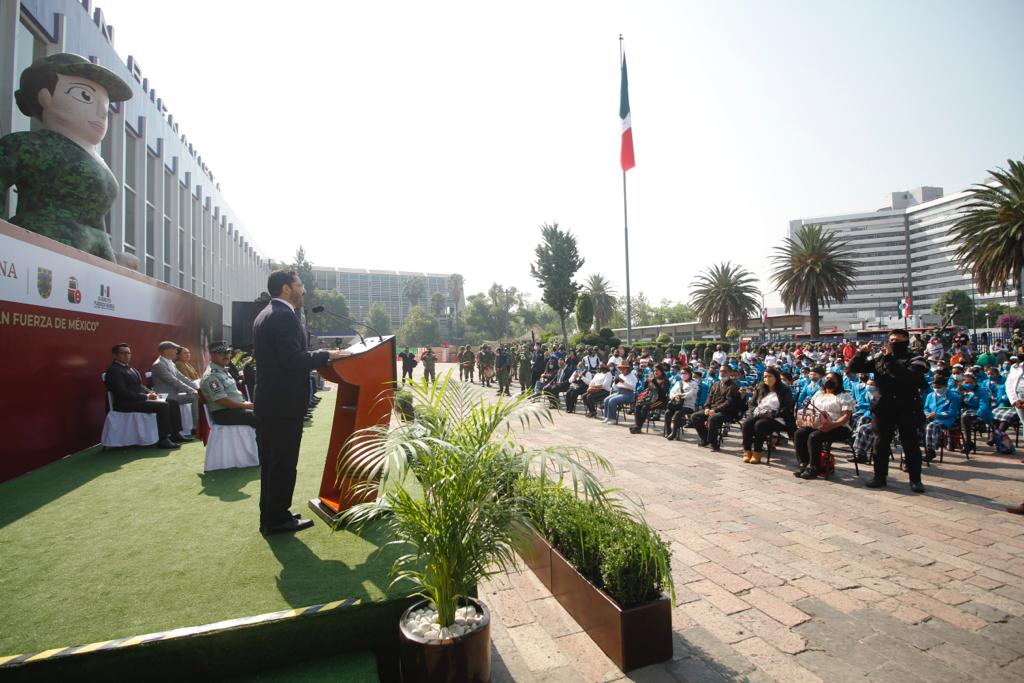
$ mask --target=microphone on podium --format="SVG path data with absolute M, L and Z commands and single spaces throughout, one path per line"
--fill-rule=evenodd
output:
M 315 314 L 325 313 L 329 316 L 341 322 L 351 324 L 355 326 L 361 325 L 370 331 L 378 334 L 379 341 L 383 342 L 383 334 L 374 328 L 368 325 L 364 322 L 360 322 L 346 316 L 342 316 L 326 309 L 322 304 L 314 307 L 309 311 Z M 354 326 L 353 328 L 359 338 L 361 343 L 365 346 L 366 344 L 365 339 Z

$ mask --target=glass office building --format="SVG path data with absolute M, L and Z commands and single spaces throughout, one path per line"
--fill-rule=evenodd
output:
M 456 301 L 449 284 L 450 274 L 323 267 L 313 266 L 317 289 L 340 292 L 345 296 L 352 316 L 359 320 L 364 319 L 372 303 L 379 302 L 386 308 L 393 329 L 397 329 L 405 320 L 410 308 L 410 302 L 405 298 L 403 288 L 406 281 L 418 277 L 424 283 L 424 294 L 418 304 L 431 312 L 433 294 L 440 293 L 445 297 L 444 313 L 437 317 L 446 322 L 449 309 L 454 310 L 457 305 L 460 311 L 463 307 L 462 301 Z
M 799 219 L 790 222 L 790 238 L 805 225 L 820 224 L 846 242 L 859 269 L 855 284 L 846 301 L 821 311 L 824 320 L 838 323 L 863 321 L 897 314 L 898 301 L 905 296 L 911 297 L 913 312 L 918 314 L 930 313 L 932 305 L 946 291 L 958 289 L 974 295 L 977 304 L 993 301 L 1016 302 L 1016 291 L 1008 288 L 1006 293 L 996 292 L 983 297 L 975 292 L 970 272 L 960 271 L 954 259 L 955 245 L 951 229 L 971 195 L 967 191 L 945 196 L 941 187 L 920 187 L 907 191 L 891 193 L 886 202 L 888 206 L 866 213 Z
M 219 191 L 219 184 L 199 153 L 187 139 L 132 55 L 122 60 L 113 47 L 114 32 L 100 9 L 89 0 L 2 0 L 0 10 L 0 133 L 35 130 L 40 122 L 23 116 L 13 100 L 21 72 L 39 57 L 62 52 L 77 53 L 117 73 L 135 91 L 131 100 L 111 106 L 107 133 L 99 151 L 122 187 L 105 223 L 116 254 L 129 254 L 140 272 L 222 305 L 225 329 L 230 329 L 231 301 L 254 300 L 265 288 L 270 266 Z M 9 216 L 14 214 L 16 194 L 12 190 L 8 199 Z

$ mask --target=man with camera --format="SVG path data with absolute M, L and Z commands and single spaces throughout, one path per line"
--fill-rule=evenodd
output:
M 894 329 L 878 354 L 869 356 L 873 348 L 871 341 L 861 347 L 848 366 L 856 373 L 874 373 L 876 392 L 871 408 L 873 416 L 872 425 L 875 433 L 874 450 L 874 477 L 865 485 L 869 488 L 886 487 L 893 434 L 898 430 L 900 437 L 911 487 L 914 492 L 921 493 L 925 490 L 921 481 L 922 459 L 918 431 L 924 420 L 923 396 L 930 390 L 925 378 L 929 368 L 925 358 L 910 355 L 910 334 L 904 329 Z

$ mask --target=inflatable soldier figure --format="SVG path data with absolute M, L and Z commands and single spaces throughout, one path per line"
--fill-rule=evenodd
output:
M 110 103 L 128 100 L 133 96 L 130 86 L 111 71 L 75 54 L 59 53 L 42 58 L 22 72 L 15 98 L 21 113 L 42 122 L 42 130 L 12 133 L 0 139 L 0 210 L 6 215 L 4 201 L 8 188 L 15 186 L 18 192 L 17 212 L 10 222 L 65 244 L 112 261 L 115 257 L 103 222 L 117 195 L 119 183 L 96 149 L 107 131 Z
M 868 357 L 873 345 L 869 342 L 861 347 L 850 363 L 849 369 L 858 373 L 874 373 L 876 395 L 872 402 L 872 426 L 875 433 L 874 454 L 874 477 L 865 485 L 869 488 L 886 487 L 892 438 L 898 429 L 912 491 L 922 494 L 925 490 L 921 481 L 922 457 L 918 431 L 924 421 L 923 399 L 929 388 L 925 378 L 929 368 L 927 361 L 922 356 L 911 356 L 909 334 L 905 329 L 895 329 L 890 332 L 889 339 L 878 354 Z

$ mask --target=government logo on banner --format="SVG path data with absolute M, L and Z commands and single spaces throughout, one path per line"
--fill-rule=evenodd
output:
M 74 304 L 81 304 L 82 296 L 79 286 L 77 277 L 72 276 L 69 278 L 68 289 L 68 302 Z
M 95 308 L 111 311 L 116 310 L 111 298 L 111 289 L 109 285 L 101 285 L 99 287 L 99 295 L 93 302 Z
M 53 273 L 51 269 L 41 267 L 37 267 L 37 291 L 40 297 L 44 299 L 48 299 L 52 293 L 53 283 Z

